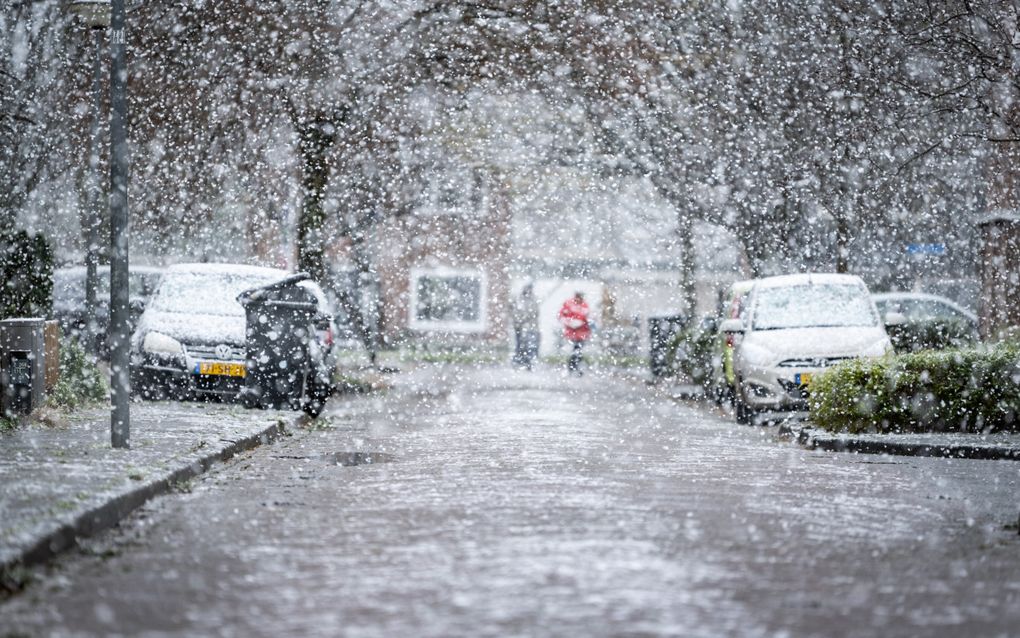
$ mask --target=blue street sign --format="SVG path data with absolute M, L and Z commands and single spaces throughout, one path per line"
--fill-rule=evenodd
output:
M 947 246 L 943 243 L 911 243 L 906 246 L 906 253 L 914 255 L 945 255 L 947 252 Z

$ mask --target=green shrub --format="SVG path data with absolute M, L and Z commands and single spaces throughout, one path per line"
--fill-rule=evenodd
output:
M 934 351 L 929 350 L 877 359 L 853 360 L 832 368 L 817 377 L 812 384 L 809 402 L 812 418 L 817 425 L 831 431 L 866 432 L 909 432 L 950 431 L 969 432 L 1020 431 L 1020 343 L 1005 343 L 992 347 L 976 347 Z
M 0 319 L 15 317 L 49 317 L 52 303 L 53 271 L 53 251 L 42 234 L 33 236 L 24 231 L 5 229 L 0 232 Z
M 54 407 L 71 410 L 105 401 L 108 396 L 109 386 L 104 374 L 99 370 L 93 358 L 88 355 L 78 341 L 73 339 L 66 339 L 61 341 L 60 356 L 60 379 L 47 398 L 48 403 Z
M 682 374 L 694 384 L 706 385 L 710 382 L 712 373 L 712 358 L 715 351 L 715 344 L 719 335 L 714 331 L 697 326 L 680 331 L 670 342 L 667 347 L 667 360 L 670 366 L 669 373 L 673 375 Z

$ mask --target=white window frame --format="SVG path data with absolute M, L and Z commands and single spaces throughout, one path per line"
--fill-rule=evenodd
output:
M 470 333 L 480 333 L 485 331 L 488 323 L 488 284 L 486 271 L 479 269 L 462 269 L 443 267 L 434 268 L 412 268 L 410 274 L 410 289 L 408 313 L 408 325 L 412 330 Z M 417 318 L 418 298 L 418 288 L 419 280 L 423 277 L 467 277 L 479 280 L 479 306 L 478 319 L 474 321 L 425 320 Z

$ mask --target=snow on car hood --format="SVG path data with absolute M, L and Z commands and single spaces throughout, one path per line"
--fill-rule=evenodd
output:
M 777 360 L 796 357 L 804 357 L 808 358 L 880 355 L 884 353 L 888 338 L 883 328 L 877 327 L 826 327 L 785 329 L 752 331 L 746 335 L 744 343 L 754 348 L 767 351 Z
M 167 335 L 185 344 L 213 344 L 244 345 L 246 338 L 246 320 L 244 316 L 234 316 L 159 312 L 147 310 L 142 316 L 132 342 L 139 343 L 147 332 L 154 331 Z

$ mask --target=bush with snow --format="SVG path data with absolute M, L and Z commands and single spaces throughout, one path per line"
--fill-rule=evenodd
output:
M 812 420 L 819 426 L 830 431 L 867 432 L 919 432 L 942 431 L 973 432 L 1020 431 L 1020 342 L 1006 342 L 994 346 L 961 348 L 938 351 L 928 350 L 876 359 L 858 359 L 835 366 L 817 377 L 812 384 L 809 402 Z

